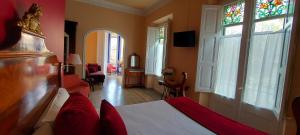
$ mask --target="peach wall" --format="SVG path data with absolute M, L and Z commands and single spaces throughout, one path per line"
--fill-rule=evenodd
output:
M 213 4 L 217 2 L 213 0 L 173 0 L 173 1 L 164 6 L 146 17 L 146 26 L 149 26 L 154 21 L 169 14 L 173 13 L 173 20 L 171 20 L 171 28 L 172 32 L 184 31 L 191 30 L 195 30 L 197 34 L 197 38 L 199 36 L 201 17 L 202 4 Z M 208 99 L 207 101 L 209 95 L 204 93 L 201 94 L 194 91 L 195 82 L 196 68 L 198 54 L 198 50 L 199 46 L 197 45 L 193 48 L 176 48 L 170 43 L 167 48 L 167 62 L 168 60 L 167 66 L 173 67 L 176 69 L 177 79 L 181 79 L 181 72 L 187 72 L 188 76 L 187 85 L 191 88 L 186 94 L 190 97 L 197 101 L 201 101 L 202 105 L 208 105 Z M 202 97 L 201 99 L 198 97 Z
M 134 52 L 141 56 L 141 63 L 144 63 L 145 55 L 145 17 L 126 13 L 121 12 L 99 7 L 83 3 L 78 2 L 73 0 L 66 0 L 66 12 L 65 17 L 66 19 L 78 22 L 76 38 L 76 52 L 82 56 L 83 45 L 85 36 L 90 32 L 94 30 L 101 30 L 105 29 L 119 34 L 124 38 L 125 46 L 125 53 L 124 57 L 126 61 L 125 60 L 125 64 L 127 63 L 127 59 L 130 54 Z M 78 69 L 77 73 L 81 75 L 82 69 Z
M 94 32 L 90 33 L 88 36 L 87 34 L 86 41 L 86 58 L 85 56 L 86 60 L 86 63 L 97 63 L 97 49 L 98 49 L 97 45 L 98 39 L 97 40 L 98 36 L 97 32 Z

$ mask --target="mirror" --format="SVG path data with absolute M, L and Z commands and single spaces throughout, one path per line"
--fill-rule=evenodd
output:
M 139 63 L 140 65 L 139 61 L 140 63 L 140 57 L 135 53 L 133 53 L 133 54 L 129 56 L 129 64 L 130 68 L 139 68 L 140 67 Z

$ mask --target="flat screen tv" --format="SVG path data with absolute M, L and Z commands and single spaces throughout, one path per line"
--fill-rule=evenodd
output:
M 174 46 L 177 47 L 194 47 L 195 45 L 196 40 L 195 37 L 195 31 L 186 31 L 182 32 L 175 32 L 173 38 L 174 39 L 173 42 Z

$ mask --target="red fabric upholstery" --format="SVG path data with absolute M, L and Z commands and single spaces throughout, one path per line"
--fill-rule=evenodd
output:
M 110 73 L 116 72 L 116 67 L 111 64 L 108 64 L 107 67 L 107 72 Z
M 87 66 L 86 66 L 89 72 L 89 73 L 93 73 L 99 71 L 101 71 L 101 69 L 99 65 L 97 64 L 87 64 Z
M 63 83 L 62 83 L 64 88 L 70 88 L 76 86 L 82 82 L 80 81 L 82 81 L 78 75 L 64 75 L 63 78 Z
M 73 93 L 72 95 L 71 93 L 69 98 L 65 103 L 59 112 L 56 118 L 54 125 L 54 133 L 57 135 L 99 135 L 99 131 L 100 127 L 99 117 L 94 107 L 87 97 L 84 96 L 78 93 Z
M 101 71 L 96 71 L 98 72 L 90 73 L 90 76 L 102 74 L 103 75 L 105 74 Z
M 88 83 L 80 79 L 81 78 L 77 75 L 67 75 L 63 76 L 63 83 L 62 83 L 64 88 L 66 88 L 69 93 L 80 93 L 85 96 L 88 97 L 90 92 L 90 88 Z
M 79 93 L 85 96 L 86 97 L 88 97 L 90 92 L 90 88 L 88 83 L 84 82 L 82 82 L 77 86 L 71 87 L 67 89 L 68 93 Z
M 235 121 L 225 117 L 204 107 L 188 98 L 184 97 L 179 97 L 181 98 L 175 98 L 166 100 L 168 103 L 189 117 L 203 126 L 219 135 L 267 135 L 267 134 L 250 127 L 247 126 Z
M 127 131 L 124 123 L 121 117 L 114 107 L 108 102 L 106 100 L 102 100 L 100 112 L 100 118 L 101 130 L 101 134 L 106 135 L 127 135 Z
M 105 76 L 103 72 L 101 72 L 101 66 L 97 64 L 87 64 L 86 67 L 86 77 L 87 79 L 91 79 L 93 84 L 98 83 L 103 83 L 105 78 Z

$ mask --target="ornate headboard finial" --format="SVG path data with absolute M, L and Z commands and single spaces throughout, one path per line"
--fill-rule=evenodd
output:
M 34 4 L 33 3 L 27 12 L 25 12 L 25 13 L 21 20 L 19 21 L 18 26 L 19 26 L 24 30 L 26 30 L 32 32 L 41 36 L 43 36 L 43 33 L 41 32 L 40 21 L 40 16 L 42 16 L 42 11 L 39 5 L 35 3 Z

